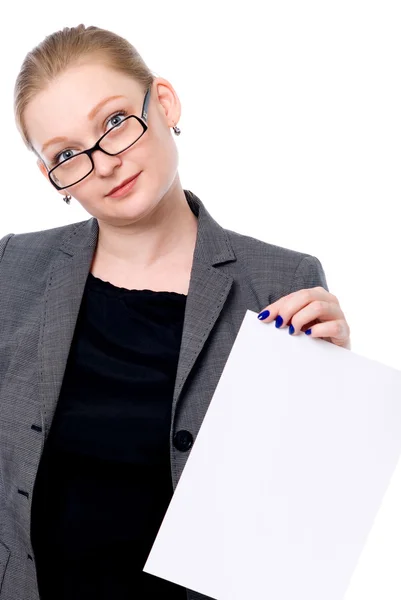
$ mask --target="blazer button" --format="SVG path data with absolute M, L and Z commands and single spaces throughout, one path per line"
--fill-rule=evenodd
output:
M 182 430 L 177 432 L 174 436 L 173 441 L 175 448 L 183 452 L 188 451 L 192 447 L 193 443 L 193 437 L 190 431 Z

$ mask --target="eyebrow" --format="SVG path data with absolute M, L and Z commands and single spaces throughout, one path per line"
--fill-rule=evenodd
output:
M 104 99 L 100 102 L 88 113 L 88 118 L 91 122 L 95 118 L 99 111 L 109 102 L 116 99 L 124 98 L 124 96 L 118 95 L 114 95 Z M 68 141 L 68 138 L 64 136 L 58 136 L 47 141 L 43 146 L 41 152 L 43 153 L 49 146 L 54 144 Z

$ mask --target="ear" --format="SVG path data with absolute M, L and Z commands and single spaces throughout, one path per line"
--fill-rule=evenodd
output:
M 181 104 L 178 96 L 172 84 L 167 80 L 158 76 L 153 83 L 153 89 L 155 90 L 158 101 L 162 111 L 164 112 L 164 117 L 167 123 L 168 127 L 172 127 L 173 125 L 177 125 L 181 115 Z

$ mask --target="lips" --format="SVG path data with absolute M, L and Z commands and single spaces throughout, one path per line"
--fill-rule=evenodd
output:
M 106 194 L 108 196 L 112 195 L 114 193 L 118 190 L 123 187 L 130 182 L 136 178 L 141 173 L 137 173 L 137 174 L 128 178 L 122 182 L 122 183 L 115 187 Z

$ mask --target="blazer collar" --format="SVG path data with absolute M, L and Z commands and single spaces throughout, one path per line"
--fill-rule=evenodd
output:
M 199 260 L 211 266 L 216 266 L 220 264 L 237 260 L 227 233 L 211 216 L 201 201 L 195 194 L 188 190 L 184 190 L 187 201 L 192 211 L 198 217 L 198 227 L 197 238 L 194 255 L 194 261 Z M 77 224 L 75 230 L 66 237 L 61 243 L 60 250 L 71 256 L 78 252 L 88 252 L 93 254 L 96 248 L 99 230 L 98 222 L 96 218 L 92 218 L 88 220 Z

